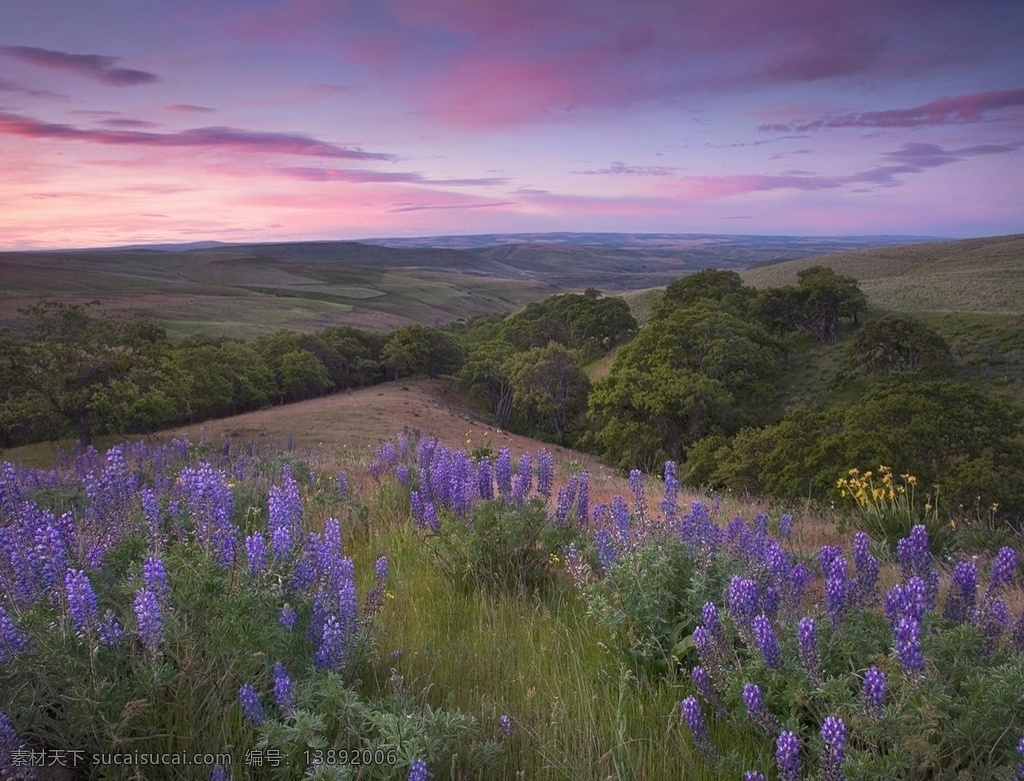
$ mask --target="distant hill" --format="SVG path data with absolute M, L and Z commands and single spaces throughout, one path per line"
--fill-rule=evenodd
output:
M 549 234 L 494 234 L 477 236 L 252 244 L 201 242 L 98 249 L 0 253 L 0 326 L 14 322 L 17 309 L 46 295 L 77 304 L 100 299 L 104 310 L 123 315 L 145 315 L 163 324 L 174 335 L 198 333 L 247 337 L 280 328 L 309 329 L 342 324 L 385 330 L 412 322 L 437 325 L 482 314 L 510 312 L 553 293 L 598 288 L 607 294 L 661 287 L 683 275 L 707 267 L 741 269 L 758 264 L 907 241 L 909 237 L 784 237 L 678 234 L 553 233 Z
M 822 255 L 810 258 L 761 265 L 740 272 L 747 283 L 762 288 L 795 283 L 797 271 L 812 265 L 827 265 L 839 273 L 857 278 L 874 308 L 895 312 L 983 314 L 1024 314 L 1024 234 L 997 237 L 935 242 Z

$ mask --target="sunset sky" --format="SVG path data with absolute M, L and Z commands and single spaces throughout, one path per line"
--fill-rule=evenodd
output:
M 21 249 L 208 240 L 267 241 L 508 232 L 591 231 L 817 235 L 888 234 L 964 237 L 1024 232 L 1024 3 L 950 0 L 242 0 L 0 0 L 0 248 Z

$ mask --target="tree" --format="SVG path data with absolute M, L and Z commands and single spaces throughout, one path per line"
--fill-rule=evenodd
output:
M 798 272 L 798 285 L 763 290 L 752 300 L 750 308 L 754 317 L 772 332 L 780 334 L 795 330 L 800 330 L 811 334 L 822 342 L 834 342 L 837 338 L 840 318 L 850 318 L 856 325 L 860 313 L 866 310 L 868 300 L 853 277 L 837 275 L 832 269 L 824 266 L 812 266 Z
M 893 316 L 888 316 L 867 324 L 857 331 L 846 351 L 846 365 L 849 370 L 862 373 L 916 373 L 933 374 L 948 368 L 953 362 L 952 354 L 948 344 L 941 335 L 921 323 Z
M 549 423 L 558 442 L 564 441 L 573 417 L 584 410 L 590 386 L 589 378 L 579 365 L 573 353 L 560 344 L 551 343 L 546 347 L 533 349 L 516 355 L 512 367 L 511 375 L 515 405 L 521 407 L 539 420 Z
M 499 340 L 494 340 L 478 345 L 470 350 L 458 375 L 460 384 L 463 388 L 484 394 L 487 398 L 496 424 L 499 428 L 507 428 L 513 407 L 513 388 L 511 375 L 513 348 L 506 342 Z
M 655 307 L 651 317 L 658 318 L 669 316 L 674 310 L 688 307 L 700 301 L 711 301 L 718 302 L 722 308 L 739 317 L 745 317 L 750 304 L 756 294 L 753 289 L 745 286 L 742 279 L 737 272 L 729 270 L 719 270 L 708 268 L 683 277 L 673 282 L 666 288 L 661 301 Z
M 390 333 L 380 354 L 389 372 L 396 381 L 399 377 L 425 374 L 428 378 L 435 378 L 443 374 L 458 371 L 462 361 L 462 348 L 455 336 L 440 329 L 415 324 L 400 327 Z
M 332 383 L 325 367 L 315 355 L 307 350 L 300 349 L 282 355 L 280 382 L 282 391 L 287 399 L 293 401 L 308 399 L 323 394 L 332 388 Z
M 116 409 L 125 410 L 128 392 L 146 393 L 158 374 L 152 371 L 150 363 L 162 347 L 163 331 L 144 323 L 120 323 L 106 316 L 92 318 L 82 306 L 45 300 L 19 311 L 30 319 L 22 336 L 10 339 L 5 372 L 14 381 L 3 401 L 5 409 L 0 415 L 7 421 L 15 414 L 27 415 L 34 425 L 26 433 L 34 438 L 39 434 L 53 437 L 72 430 L 84 445 L 91 444 L 94 433 L 117 425 Z
M 781 352 L 779 344 L 759 326 L 742 320 L 711 301 L 702 301 L 649 322 L 633 342 L 619 352 L 608 376 L 597 381 L 589 403 L 595 441 L 602 454 L 624 468 L 671 458 L 678 461 L 692 443 L 715 432 L 729 433 L 743 426 L 764 422 L 770 416 Z

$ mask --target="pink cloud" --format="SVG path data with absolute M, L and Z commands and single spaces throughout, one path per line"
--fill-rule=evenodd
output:
M 213 108 L 189 104 L 172 104 L 164 107 L 166 110 L 181 113 L 215 113 L 217 110 Z
M 1024 106 L 1024 89 L 990 91 L 939 99 L 912 108 L 865 112 L 807 121 L 798 121 L 782 124 L 764 124 L 759 130 L 773 132 L 807 132 L 830 128 L 863 127 L 886 128 L 896 127 L 901 128 L 934 125 L 977 123 L 991 118 L 992 113 L 1010 109 L 1017 109 Z
M 98 130 L 84 129 L 65 124 L 49 123 L 7 112 L 0 112 L 0 134 L 32 138 L 50 138 L 110 145 L 132 146 L 228 149 L 236 151 L 285 154 L 343 159 L 368 160 L 393 160 L 392 155 L 342 147 L 304 135 L 243 130 L 229 127 L 204 127 L 173 133 L 162 133 L 120 130 Z
M 417 173 L 409 172 L 393 172 L 358 169 L 343 170 L 308 167 L 290 167 L 279 170 L 290 177 L 307 181 L 363 183 L 377 182 L 382 183 L 405 183 L 450 186 L 484 186 L 508 184 L 508 179 L 503 177 L 452 178 L 429 178 Z
M 140 70 L 114 67 L 122 58 L 94 55 L 72 54 L 59 51 L 27 46 L 0 46 L 0 53 L 39 66 L 72 72 L 112 86 L 131 86 L 152 83 L 159 80 L 155 74 Z
M 65 101 L 69 100 L 68 96 L 45 90 L 38 90 L 29 88 L 5 79 L 0 79 L 0 92 L 5 92 L 15 94 L 24 95 L 30 97 Z

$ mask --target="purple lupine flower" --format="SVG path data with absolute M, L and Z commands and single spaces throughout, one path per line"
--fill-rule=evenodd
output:
M 721 717 L 725 715 L 726 711 L 726 707 L 715 689 L 707 672 L 702 666 L 695 666 L 691 673 L 691 678 L 698 692 L 705 701 L 714 709 L 716 716 Z
M 1011 631 L 1010 644 L 1011 653 L 1020 654 L 1024 653 L 1024 608 L 1014 623 Z
M 514 724 L 510 716 L 506 715 L 502 715 L 499 719 L 499 727 L 503 737 L 511 737 L 515 732 Z
M 257 531 L 247 537 L 245 542 L 246 546 L 248 568 L 251 575 L 257 575 L 265 571 L 267 567 L 267 554 L 265 542 L 261 532 Z
M 805 617 L 798 622 L 797 634 L 800 660 L 803 667 L 812 683 L 818 684 L 819 679 L 818 674 L 820 659 L 817 647 L 816 629 L 813 618 Z
M 545 449 L 541 449 L 537 454 L 537 493 L 546 499 L 550 500 L 552 493 L 554 474 L 553 455 Z
M 607 573 L 615 562 L 617 557 L 616 551 L 612 543 L 612 539 L 607 530 L 600 529 L 595 532 L 595 546 L 597 550 L 598 558 L 603 569 Z
M 345 642 L 344 633 L 336 616 L 330 615 L 324 620 L 321 643 L 315 655 L 316 666 L 323 669 L 335 669 L 341 666 L 344 658 L 344 648 Z
M 276 661 L 273 669 L 274 691 L 275 701 L 282 712 L 287 715 L 294 711 L 294 694 L 291 680 L 287 673 L 286 669 L 280 661 Z
M 410 477 L 409 467 L 404 464 L 399 464 L 396 469 L 396 478 L 399 484 L 403 486 L 408 486 Z
M 842 557 L 842 548 L 839 546 L 831 546 L 827 545 L 820 548 L 819 555 L 819 564 L 823 579 L 827 578 L 830 572 L 832 562 L 837 558 Z
M 239 691 L 239 699 L 244 715 L 252 724 L 257 726 L 265 720 L 263 709 L 254 687 L 249 684 L 244 684 Z
M 157 557 L 148 557 L 144 560 L 142 569 L 143 581 L 145 588 L 155 594 L 162 605 L 170 595 L 170 589 L 166 569 L 161 559 Z
M 293 629 L 295 625 L 297 617 L 294 610 L 290 604 L 285 604 L 282 609 L 279 620 L 279 624 L 289 630 Z
M 828 566 L 825 593 L 827 606 L 832 625 L 836 626 L 841 623 L 846 609 L 846 595 L 847 591 L 846 576 L 847 563 L 845 558 L 840 555 L 832 559 Z
M 100 620 L 98 629 L 100 642 L 104 647 L 112 648 L 120 645 L 124 632 L 114 613 L 108 609 Z
M 776 760 L 780 777 L 784 781 L 800 781 L 800 765 L 799 754 L 800 748 L 799 741 L 794 733 L 790 731 L 782 731 L 777 739 Z
M 676 463 L 670 460 L 665 462 L 664 473 L 664 478 L 665 492 L 661 507 L 663 513 L 666 518 L 671 518 L 677 516 L 678 512 L 678 498 L 680 485 L 677 478 Z
M 765 708 L 760 689 L 756 684 L 748 683 L 743 686 L 742 698 L 752 720 L 770 736 L 777 734 L 779 728 L 778 723 L 774 716 Z
M 576 499 L 578 526 L 585 526 L 589 518 L 590 509 L 589 500 L 589 473 L 583 472 L 579 475 L 577 487 L 577 501 Z
M 220 764 L 217 764 L 211 774 L 210 781 L 230 781 L 230 777 L 229 772 L 225 766 Z
M 887 691 L 886 678 L 885 674 L 873 665 L 865 674 L 862 691 L 862 695 L 867 713 L 874 718 L 880 715 Z
M 990 594 L 986 595 L 983 605 L 975 611 L 974 621 L 981 631 L 983 637 L 982 656 L 988 658 L 994 656 L 999 638 L 1009 626 L 1010 618 L 1008 605 L 1002 598 L 994 597 Z
M 636 468 L 630 471 L 630 484 L 634 499 L 634 515 L 642 521 L 646 520 L 648 517 L 646 496 L 642 472 Z
M 136 590 L 134 602 L 134 610 L 137 621 L 137 631 L 140 639 L 150 654 L 155 656 L 163 639 L 162 633 L 163 624 L 157 597 L 154 593 L 145 588 Z
M 900 619 L 896 629 L 895 638 L 895 647 L 901 663 L 911 679 L 916 679 L 924 669 L 924 663 L 920 640 L 920 624 L 916 619 L 908 615 L 904 615 Z
M 99 620 L 99 610 L 97 597 L 88 578 L 82 570 L 68 570 L 65 575 L 64 582 L 69 613 L 76 632 L 80 632 L 95 629 Z
M 779 520 L 779 532 L 780 536 L 787 539 L 792 535 L 793 527 L 793 516 L 790 514 L 783 514 Z
M 744 775 L 744 781 L 766 781 L 766 777 L 762 773 L 755 771 L 747 771 Z
M 692 734 L 695 746 L 706 759 L 717 755 L 717 750 L 711 741 L 705 725 L 699 703 L 695 697 L 689 696 L 680 703 L 681 713 Z
M 151 539 L 158 540 L 161 538 L 162 530 L 162 517 L 157 497 L 155 491 L 151 488 L 147 486 L 140 489 L 140 498 L 150 535 Z
M 386 556 L 382 556 L 377 559 L 375 566 L 375 585 L 367 594 L 364 601 L 364 609 L 367 614 L 373 614 L 380 610 L 383 605 L 385 594 L 385 588 L 389 565 L 388 560 Z
M 532 456 L 528 453 L 524 453 L 519 457 L 517 475 L 519 482 L 519 490 L 521 491 L 523 501 L 527 498 L 532 490 L 533 477 Z
M 559 526 L 564 526 L 567 520 L 572 501 L 574 497 L 570 492 L 569 486 L 565 486 L 558 489 L 556 508 L 554 516 L 555 523 Z
M 857 607 L 863 610 L 871 607 L 877 602 L 877 584 L 879 576 L 879 562 L 870 552 L 868 534 L 859 531 L 854 538 L 854 561 L 856 573 L 855 592 L 855 600 Z
M 427 781 L 428 775 L 428 768 L 426 764 L 423 760 L 417 759 L 411 763 L 408 777 L 408 781 Z
M 989 590 L 992 594 L 997 593 L 1004 587 L 1009 585 L 1016 567 L 1016 555 L 1014 549 L 1008 546 L 1004 546 L 998 552 L 993 562 L 990 579 Z
M 495 472 L 499 495 L 503 497 L 507 497 L 511 495 L 512 489 L 512 479 L 511 456 L 510 449 L 506 446 L 501 448 L 495 463 Z
M 1021 762 L 1018 763 L 1016 770 L 1016 777 L 1017 781 L 1024 781 L 1024 736 L 1022 736 L 1018 744 L 1017 749 L 1018 752 L 1021 756 Z
M 758 609 L 759 597 L 759 590 L 756 581 L 738 576 L 732 576 L 728 593 L 729 611 L 740 626 L 748 626 Z
M 782 660 L 777 643 L 775 633 L 769 620 L 766 616 L 760 614 L 753 619 L 752 626 L 754 635 L 766 663 L 774 669 L 782 669 Z
M 344 643 L 347 650 L 355 640 L 358 626 L 358 603 L 353 579 L 350 574 L 343 579 L 338 589 L 338 620 L 344 634 Z
M 349 489 L 347 476 L 343 473 L 339 473 L 334 479 L 338 496 L 342 500 L 346 499 L 348 495 Z
M 976 565 L 969 561 L 961 561 L 954 568 L 951 580 L 951 586 L 944 607 L 943 615 L 946 619 L 959 623 L 968 622 L 977 604 L 977 589 L 978 573 Z
M 0 605 L 0 664 L 5 664 L 13 660 L 16 655 L 26 650 L 28 646 L 27 640 L 15 625 L 2 605 Z
M 477 485 L 479 498 L 486 501 L 494 499 L 494 484 L 490 458 L 482 458 L 477 465 Z
M 825 720 L 821 729 L 821 736 L 825 743 L 825 752 L 824 761 L 825 769 L 824 778 L 828 781 L 842 781 L 844 776 L 842 767 L 845 761 L 846 729 L 842 719 L 834 716 L 828 716 Z
M 427 528 L 432 532 L 436 534 L 440 532 L 440 522 L 435 509 L 433 502 L 426 502 L 423 509 L 423 526 Z
M 936 605 L 938 585 L 938 577 L 931 567 L 931 557 L 927 530 L 924 525 L 919 524 L 914 526 L 909 536 L 899 541 L 897 545 L 897 551 L 900 562 L 904 580 L 909 581 L 912 576 L 918 576 L 926 586 L 926 601 L 927 609 L 934 609 Z
M 630 522 L 630 515 L 627 504 L 621 495 L 616 495 L 613 499 L 611 507 L 611 514 L 616 533 L 621 542 L 627 539 Z

